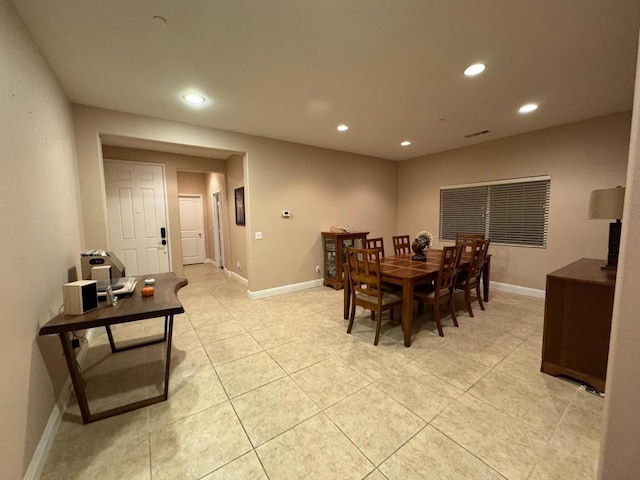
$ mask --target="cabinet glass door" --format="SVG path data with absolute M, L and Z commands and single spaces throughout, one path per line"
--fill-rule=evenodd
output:
M 336 278 L 336 238 L 324 238 L 325 246 L 325 275 L 332 279 Z

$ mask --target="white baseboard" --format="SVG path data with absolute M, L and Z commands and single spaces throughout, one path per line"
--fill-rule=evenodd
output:
M 63 387 L 63 390 L 55 405 L 46 425 L 28 468 L 22 480 L 36 480 L 40 478 L 46 461 L 60 424 L 61 420 L 63 414 L 70 396 L 69 386 L 70 382 L 68 380 Z
M 322 286 L 324 280 L 320 279 L 309 281 L 296 284 L 287 285 L 253 292 L 248 290 L 248 297 L 252 299 L 257 299 L 264 298 L 307 289 L 312 288 L 319 286 Z
M 321 286 L 324 283 L 322 279 L 315 280 L 257 291 L 252 291 L 248 290 L 248 297 L 252 299 L 257 299 L 264 298 Z M 490 281 L 491 289 L 528 296 L 539 298 L 545 298 L 545 291 L 537 289 Z M 248 287 L 248 280 L 235 273 L 230 271 L 225 268 L 225 272 L 233 279 Z
M 219 268 L 219 264 L 218 262 L 214 260 L 209 258 L 205 258 L 204 264 L 212 264 L 214 267 Z
M 545 298 L 545 291 L 543 290 L 536 289 L 514 285 L 502 283 L 495 282 L 491 281 L 490 284 L 490 288 L 502 291 L 528 296 L 539 298 Z
M 317 279 L 311 281 L 288 285 L 257 291 L 248 291 L 249 298 L 254 299 L 266 298 L 269 297 L 316 287 L 323 285 L 323 279 Z M 496 282 L 490 282 L 491 289 L 528 296 L 539 298 L 545 298 L 545 291 L 516 285 Z M 247 285 L 247 280 L 232 272 L 228 272 L 230 276 L 237 276 L 244 285 Z
M 230 278 L 236 281 L 245 286 L 248 286 L 248 280 L 245 278 L 231 271 L 226 268 L 224 268 L 224 270 L 228 275 Z
M 71 378 L 68 376 L 51 413 L 40 440 L 24 476 L 23 480 L 39 480 L 43 470 L 52 445 L 57 433 L 63 415 L 66 409 L 68 402 L 71 397 Z M 86 348 L 81 348 L 76 358 L 81 366 L 85 360 L 95 329 L 88 329 L 85 336 L 87 341 Z

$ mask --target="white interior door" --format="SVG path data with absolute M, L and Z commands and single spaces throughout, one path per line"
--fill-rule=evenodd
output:
M 167 242 L 168 238 L 163 167 L 158 165 L 106 160 L 104 166 L 110 248 L 124 263 L 127 276 L 141 275 L 165 272 L 169 272 L 169 262 Z
M 202 195 L 179 195 L 179 211 L 180 219 L 183 265 L 204 263 L 204 250 L 205 250 L 203 206 Z

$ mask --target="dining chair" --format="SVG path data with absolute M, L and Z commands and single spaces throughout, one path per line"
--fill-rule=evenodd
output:
M 471 305 L 471 291 L 474 290 L 477 299 L 480 306 L 481 310 L 485 310 L 480 291 L 480 281 L 487 255 L 490 239 L 483 240 L 477 239 L 472 242 L 471 247 L 471 256 L 468 267 L 464 270 L 459 272 L 455 282 L 455 290 L 464 290 L 465 294 L 465 301 L 466 309 L 469 313 L 470 317 L 474 317 Z
M 380 248 L 370 249 L 363 249 L 347 247 L 347 267 L 350 275 L 351 295 L 351 309 L 347 333 L 350 334 L 354 323 L 356 305 L 371 310 L 377 317 L 374 345 L 378 344 L 381 326 L 382 312 L 389 309 L 392 313 L 393 308 L 402 306 L 402 297 L 393 293 L 385 291 L 382 287 L 380 266 L 381 252 Z
M 373 249 L 377 248 L 381 249 L 381 258 L 385 258 L 384 247 L 384 241 L 382 237 L 365 239 L 365 248 Z M 393 293 L 396 293 L 402 290 L 402 287 L 394 284 L 390 284 L 385 282 L 382 282 L 381 288 L 385 291 Z M 371 316 L 371 321 L 375 320 L 375 313 L 372 309 Z M 390 315 L 391 320 L 394 321 L 393 310 L 391 310 Z
M 395 255 L 406 254 L 411 253 L 411 243 L 409 235 L 401 235 L 397 236 L 392 236 L 393 241 L 394 251 Z
M 369 238 L 365 239 L 365 243 L 364 247 L 368 249 L 373 249 L 377 248 L 381 249 L 381 255 L 383 259 L 384 257 L 384 241 L 382 237 L 379 237 L 375 238 Z
M 478 240 L 484 240 L 484 234 L 460 233 L 455 233 L 455 244 L 458 245 L 462 244 L 464 247 L 463 251 L 470 251 L 473 241 Z
M 453 246 L 445 246 L 442 251 L 442 255 L 436 283 L 432 285 L 417 287 L 414 291 L 414 299 L 421 303 L 428 304 L 433 306 L 434 317 L 440 337 L 444 336 L 440 316 L 440 305 L 445 302 L 448 303 L 454 325 L 458 327 L 457 319 L 455 314 L 454 301 L 454 297 L 455 281 L 460 261 L 463 245 L 457 245 Z
M 463 244 L 464 246 L 462 253 L 464 254 L 465 252 L 469 253 L 471 252 L 472 246 L 474 240 L 484 240 L 485 238 L 483 234 L 456 233 L 456 244 Z M 483 262 L 483 268 L 487 261 L 487 257 L 485 254 L 485 258 Z

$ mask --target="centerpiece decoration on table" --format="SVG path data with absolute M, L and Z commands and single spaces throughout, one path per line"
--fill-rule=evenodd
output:
M 420 261 L 426 261 L 426 250 L 433 245 L 433 235 L 428 231 L 420 231 L 412 243 L 412 249 L 414 253 L 411 260 Z

